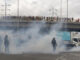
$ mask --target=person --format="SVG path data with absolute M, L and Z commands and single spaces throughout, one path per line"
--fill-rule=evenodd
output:
M 9 53 L 9 44 L 8 35 L 5 35 L 4 40 L 5 52 L 8 53 Z
M 53 38 L 52 41 L 53 50 L 55 51 L 56 49 L 57 43 L 55 38 Z
M 72 16 L 72 23 L 74 19 Z
M 2 53 L 2 44 L 3 40 L 2 42 L 2 37 L 0 35 L 0 53 Z

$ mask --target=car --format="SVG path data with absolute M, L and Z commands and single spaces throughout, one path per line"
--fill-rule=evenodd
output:
M 73 43 L 76 47 L 80 46 L 80 38 L 73 38 L 72 41 L 72 45 Z

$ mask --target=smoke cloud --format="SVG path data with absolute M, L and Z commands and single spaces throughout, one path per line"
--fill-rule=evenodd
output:
M 43 25 L 44 25 L 46 24 L 42 22 L 42 24 L 38 24 L 34 23 L 36 24 L 30 24 L 34 27 L 31 27 L 27 29 L 22 29 L 15 32 L 14 30 L 0 30 L 0 38 L 2 39 L 0 39 L 2 42 L 0 49 L 1 49 L 1 52 L 5 52 L 4 47 L 5 49 L 4 44 L 4 39 L 5 35 L 8 35 L 8 39 L 10 43 L 9 49 L 9 53 L 11 54 L 15 54 L 28 53 L 49 53 L 53 54 L 51 53 L 58 53 L 66 50 L 65 49 L 61 36 L 60 38 L 58 35 L 59 30 L 62 28 L 62 23 L 61 22 L 57 23 L 50 28 L 50 29 L 46 31 L 46 29 L 43 29 Z M 51 42 L 53 38 L 57 38 L 56 39 L 58 45 L 56 51 L 54 52 L 53 49 Z M 58 29 L 57 27 L 58 25 Z

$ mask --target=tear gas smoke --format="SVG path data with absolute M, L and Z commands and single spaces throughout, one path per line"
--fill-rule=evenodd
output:
M 50 53 L 48 54 L 52 53 L 51 54 L 63 52 L 67 51 L 66 50 L 66 48 L 62 40 L 62 37 L 60 36 L 58 36 L 60 30 L 63 26 L 63 21 L 59 22 L 58 22 L 50 27 L 51 28 L 45 28 L 42 26 L 46 24 L 43 20 L 42 22 L 41 20 L 42 24 L 38 24 L 34 22 L 31 24 L 33 26 L 27 29 L 22 29 L 17 31 L 11 30 L 7 30 L 7 29 L 5 26 L 6 29 L 4 30 L 3 31 L 0 27 L 0 51 L 1 53 L 5 53 L 5 49 L 4 42 L 5 35 L 8 35 L 8 39 L 10 43 L 9 46 L 9 54 L 15 54 L 30 53 Z M 57 46 L 56 51 L 53 50 L 53 46 L 52 46 L 51 42 L 53 38 L 55 38 L 57 42 Z M 75 47 L 70 50 L 66 52 L 76 51 L 79 51 L 80 50 L 78 46 L 77 49 Z
M 0 39 L 2 42 L 0 49 L 1 49 L 1 52 L 4 52 L 4 43 L 3 45 L 4 40 L 4 36 L 7 35 L 8 35 L 9 43 L 10 41 L 9 52 L 11 54 L 16 54 L 23 53 L 58 53 L 64 51 L 65 51 L 64 45 L 61 37 L 57 36 L 59 29 L 63 28 L 62 27 L 62 22 L 56 23 L 55 25 L 51 26 L 51 27 L 47 32 L 46 29 L 43 29 L 43 25 L 44 24 L 46 24 L 42 22 L 43 23 L 43 24 L 35 24 L 37 23 L 33 24 L 30 24 L 34 26 L 28 29 L 22 29 L 16 32 L 15 32 L 12 30 L 0 30 Z M 54 37 L 55 37 L 58 45 L 56 51 L 54 52 L 53 49 L 51 42 Z M 46 33 L 43 33 L 44 32 Z

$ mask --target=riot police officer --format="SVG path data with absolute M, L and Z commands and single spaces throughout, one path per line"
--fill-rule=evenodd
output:
M 57 43 L 55 38 L 53 38 L 52 41 L 53 50 L 55 51 L 56 49 Z
M 5 35 L 4 40 L 5 52 L 8 53 L 9 53 L 9 44 L 8 35 Z

